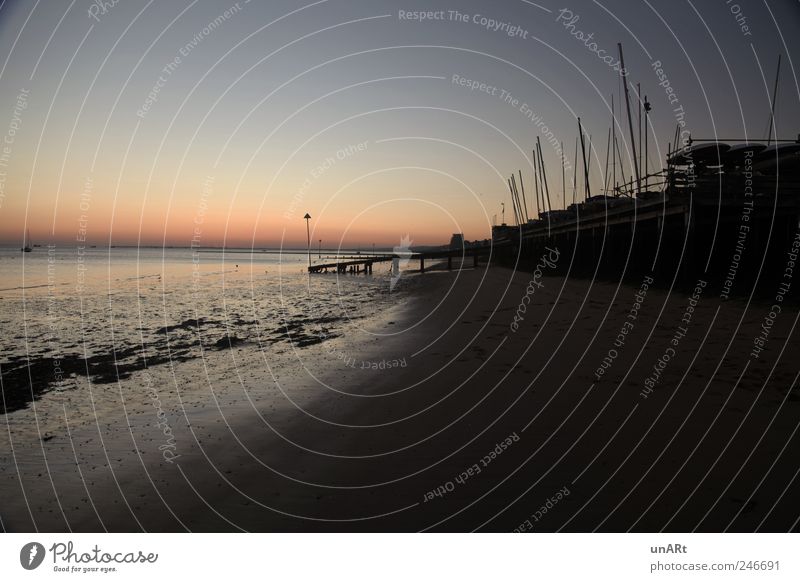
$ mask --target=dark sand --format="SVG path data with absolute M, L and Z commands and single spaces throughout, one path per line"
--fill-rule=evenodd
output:
M 800 399 L 795 381 L 800 365 L 800 344 L 794 335 L 797 307 L 787 308 L 774 321 L 764 353 L 754 360 L 748 356 L 771 302 L 723 301 L 709 284 L 653 393 L 642 398 L 643 382 L 668 347 L 684 315 L 689 296 L 650 287 L 622 347 L 613 345 L 640 290 L 638 282 L 624 285 L 545 276 L 515 333 L 510 326 L 532 274 L 493 267 L 452 273 L 427 272 L 415 296 L 372 325 L 371 331 L 396 335 L 340 338 L 297 353 L 309 372 L 298 363 L 275 372 L 291 403 L 280 393 L 258 349 L 240 346 L 200 361 L 175 364 L 175 386 L 161 386 L 180 457 L 168 464 L 156 447 L 165 440 L 153 428 L 153 407 L 141 406 L 133 417 L 104 418 L 99 427 L 84 426 L 16 453 L 29 510 L 14 466 L 3 467 L 2 525 L 10 531 L 30 530 L 199 531 L 510 531 L 517 529 L 537 531 L 785 531 L 796 527 L 800 512 L 798 472 Z M 182 408 L 175 397 L 186 378 L 200 379 L 191 405 Z M 612 347 L 618 354 L 599 382 L 594 374 Z M 404 359 L 407 366 L 380 369 L 379 362 Z M 362 361 L 375 362 L 377 369 L 361 369 Z

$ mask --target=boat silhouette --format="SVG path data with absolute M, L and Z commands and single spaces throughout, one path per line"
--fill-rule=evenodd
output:
M 26 230 L 26 236 L 24 241 L 23 242 L 23 246 L 21 249 L 22 252 L 30 252 L 32 251 L 32 247 L 30 241 L 30 235 L 29 230 Z

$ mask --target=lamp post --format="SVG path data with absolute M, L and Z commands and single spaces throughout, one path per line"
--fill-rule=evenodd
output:
M 322 239 L 319 239 L 318 256 L 319 259 L 321 259 L 321 245 Z
M 304 217 L 307 223 L 307 242 L 308 262 L 308 266 L 311 267 L 310 248 L 310 222 L 309 222 L 311 218 L 310 214 L 306 213 Z

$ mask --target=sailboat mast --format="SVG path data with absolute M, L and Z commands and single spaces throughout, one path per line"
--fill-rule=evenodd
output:
M 631 140 L 632 156 L 632 160 L 635 172 L 637 192 L 641 189 L 639 169 L 637 161 L 636 145 L 630 108 L 630 102 L 628 85 L 626 77 L 627 73 L 624 63 L 624 58 L 622 48 L 622 44 L 618 42 L 621 69 L 620 71 L 623 81 L 629 129 Z
M 560 149 L 561 157 L 562 183 L 562 203 L 565 210 L 567 209 L 566 202 L 566 198 L 565 175 L 565 166 L 564 145 L 562 140 L 561 142 L 561 151 Z
M 512 190 L 519 218 L 518 224 L 524 224 L 524 217 L 522 211 L 522 207 L 518 191 L 514 174 L 512 172 L 511 178 Z
M 573 183 L 572 202 L 574 205 L 576 201 L 577 181 L 577 166 L 578 144 L 578 136 L 576 136 L 575 153 L 574 157 L 573 170 Z
M 609 128 L 607 139 L 606 157 L 604 175 L 603 189 L 605 194 L 608 195 L 608 176 L 610 147 L 611 141 L 610 143 L 611 135 L 611 128 Z
M 520 225 L 514 196 L 514 192 L 513 188 L 511 184 L 511 180 L 509 178 L 508 183 L 508 184 L 511 196 L 512 204 L 512 208 L 514 212 L 514 216 L 516 225 Z
M 612 133 L 612 182 L 613 188 L 616 194 L 617 183 L 616 185 L 616 137 L 614 100 L 614 96 L 612 93 L 611 98 L 612 124 L 611 123 Z
M 585 180 L 584 185 L 585 195 L 585 199 L 588 199 L 589 185 L 589 171 L 587 163 L 584 137 L 580 118 L 578 118 L 578 123 L 581 146 L 582 157 L 583 161 L 584 171 L 584 178 Z
M 518 170 L 519 174 L 520 182 L 520 188 L 521 188 L 523 204 L 525 213 L 526 224 L 529 219 L 529 217 L 526 200 L 525 193 L 524 185 L 522 177 L 521 170 Z
M 638 139 L 639 149 L 638 168 L 642 169 L 642 109 L 641 90 L 640 83 L 637 83 L 637 91 L 638 113 Z
M 592 154 L 593 154 L 592 143 L 592 137 L 590 133 L 589 138 L 588 147 L 589 157 L 587 161 L 586 187 L 585 200 L 591 197 L 590 175 Z
M 623 186 L 627 186 L 626 178 L 624 169 L 624 165 L 622 162 L 623 158 L 619 149 L 619 140 L 616 143 L 616 151 L 617 157 L 620 161 L 620 168 L 621 178 Z
M 544 190 L 547 196 L 547 200 L 548 210 L 552 212 L 552 207 L 550 202 L 549 189 L 547 182 L 546 175 L 546 171 L 544 165 L 541 147 L 540 143 L 540 139 L 537 135 L 537 147 L 539 154 L 540 170 L 542 174 L 542 178 L 544 186 Z
M 645 94 L 644 101 L 644 113 L 645 117 L 644 132 L 644 179 L 645 183 L 644 186 L 646 192 L 648 189 L 649 178 L 648 161 L 648 149 L 649 113 L 651 109 L 651 105 L 648 100 Z
M 538 215 L 545 211 L 542 196 L 542 201 L 540 204 L 540 182 L 538 174 L 538 162 L 537 157 L 534 150 L 532 150 L 533 171 L 535 184 L 535 189 L 537 208 L 537 219 Z
M 768 133 L 767 146 L 770 145 L 774 123 L 774 115 L 780 69 L 781 59 L 781 54 L 779 54 L 778 59 L 775 81 L 771 104 L 771 108 L 769 129 Z

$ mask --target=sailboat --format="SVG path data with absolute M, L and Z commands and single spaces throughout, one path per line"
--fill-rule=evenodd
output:
M 32 250 L 31 244 L 30 241 L 30 235 L 29 230 L 26 230 L 26 237 L 24 241 L 23 242 L 23 246 L 21 249 L 22 252 L 31 252 Z

